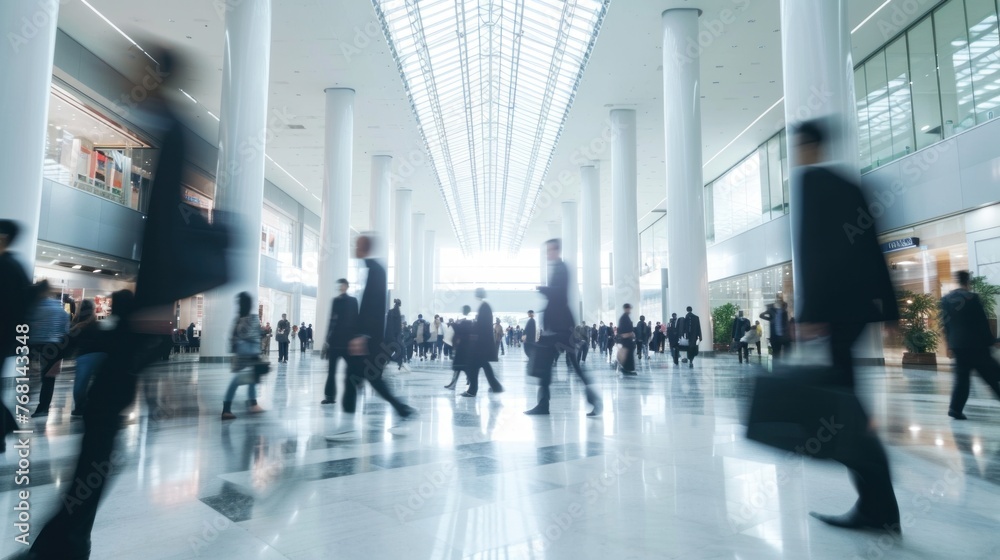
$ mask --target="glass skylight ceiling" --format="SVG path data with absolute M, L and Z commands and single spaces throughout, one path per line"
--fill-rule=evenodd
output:
M 464 252 L 516 252 L 534 212 L 535 202 L 610 0 L 372 0 L 399 68 L 431 160 L 454 229 Z

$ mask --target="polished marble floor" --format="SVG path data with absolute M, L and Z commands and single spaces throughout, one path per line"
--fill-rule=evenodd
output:
M 638 377 L 622 377 L 591 354 L 589 368 L 606 400 L 603 418 L 587 418 L 582 385 L 560 364 L 549 417 L 527 417 L 521 413 L 533 403 L 535 388 L 524 375 L 525 357 L 515 348 L 496 367 L 508 390 L 471 399 L 442 388 L 450 374 L 446 364 L 413 361 L 410 372 L 387 371 L 390 388 L 421 412 L 419 419 L 398 431 L 392 410 L 368 390 L 359 407 L 364 426 L 357 441 L 329 442 L 323 437 L 341 420 L 339 406 L 320 406 L 327 362 L 293 351 L 289 364 L 277 366 L 260 390 L 266 413 L 252 417 L 236 406 L 237 421 L 220 422 L 221 398 L 230 376 L 226 366 L 197 364 L 191 356 L 178 356 L 149 370 L 121 438 L 117 479 L 99 514 L 93 535 L 93 558 L 325 559 L 338 558 L 629 559 L 633 558 L 788 559 L 831 558 L 1000 558 L 1000 406 L 977 379 L 964 423 L 945 416 L 951 380 L 947 371 L 913 371 L 890 367 L 863 369 L 862 394 L 888 444 L 901 511 L 912 516 L 901 541 L 884 534 L 836 530 L 806 515 L 811 510 L 840 513 L 856 499 L 843 466 L 795 457 L 746 441 L 738 416 L 751 367 L 738 365 L 732 356 L 698 359 L 695 368 L 676 367 L 663 358 L 641 363 Z M 51 416 L 36 420 L 31 469 L 32 521 L 36 532 L 70 474 L 82 426 L 70 417 L 72 376 L 65 373 L 58 383 Z M 15 511 L 14 457 L 0 457 L 0 509 Z M 20 550 L 12 523 L 0 524 L 0 556 Z

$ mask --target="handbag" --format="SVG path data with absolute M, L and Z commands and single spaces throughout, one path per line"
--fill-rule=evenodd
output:
M 683 334 L 678 340 L 677 345 L 685 347 L 689 346 L 689 340 L 686 334 Z
M 620 364 L 624 364 L 627 360 L 629 356 L 630 350 L 628 347 L 623 346 L 618 349 L 617 354 L 617 359 Z

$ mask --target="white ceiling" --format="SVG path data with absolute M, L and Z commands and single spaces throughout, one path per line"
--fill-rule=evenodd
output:
M 612 0 L 545 182 L 552 185 L 568 172 L 570 180 L 561 192 L 548 188 L 555 201 L 574 199 L 578 193 L 580 161 L 593 157 L 601 170 L 601 231 L 611 232 L 610 145 L 594 154 L 611 108 L 634 108 L 637 112 L 639 217 L 658 206 L 665 196 L 660 13 L 669 7 L 699 7 L 703 29 L 722 18 L 725 9 L 736 16 L 704 49 L 701 58 L 704 179 L 715 178 L 783 126 L 782 86 L 778 0 Z M 266 177 L 308 208 L 319 214 L 323 180 L 324 88 L 349 87 L 356 90 L 352 215 L 352 226 L 361 231 L 369 226 L 370 156 L 384 153 L 394 156 L 395 187 L 412 187 L 414 211 L 425 212 L 440 245 L 457 246 L 433 173 L 425 161 L 422 142 L 393 59 L 387 47 L 370 0 L 283 0 L 272 3 L 272 41 L 270 62 L 269 115 L 284 115 L 305 130 L 276 129 L 265 151 L 276 163 L 267 162 Z M 177 94 L 184 121 L 213 145 L 217 142 L 218 124 L 206 111 L 219 115 L 224 14 L 215 10 L 226 3 L 202 0 L 89 0 L 90 4 L 141 45 L 153 38 L 177 45 L 192 55 L 194 70 L 178 84 L 198 101 L 198 105 Z M 73 0 L 61 5 L 58 27 L 132 80 L 143 55 L 79 0 Z M 911 0 L 891 0 L 852 36 L 856 63 L 930 7 Z M 556 203 L 538 209 L 525 238 L 525 247 L 540 242 L 550 234 L 547 222 L 561 219 Z M 848 0 L 849 19 L 852 29 L 884 4 L 884 0 Z M 917 13 L 905 13 L 902 6 L 921 5 Z M 603 245 L 610 244 L 610 234 L 602 235 Z

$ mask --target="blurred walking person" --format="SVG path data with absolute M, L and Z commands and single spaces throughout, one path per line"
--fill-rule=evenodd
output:
M 571 353 L 573 349 L 573 331 L 575 323 L 568 301 L 569 285 L 569 273 L 566 265 L 561 258 L 561 239 L 551 239 L 546 242 L 546 254 L 549 266 L 548 285 L 536 287 L 547 299 L 548 303 L 542 317 L 542 334 L 535 348 L 530 364 L 529 374 L 539 379 L 538 400 L 536 406 L 524 413 L 528 415 L 549 415 L 551 385 L 553 364 L 561 349 Z M 601 416 L 603 406 L 601 398 L 593 387 L 591 380 L 576 362 L 575 372 L 584 383 L 587 401 L 594 407 L 586 416 L 593 417 Z
M 973 369 L 977 371 L 996 396 L 1000 399 L 1000 365 L 991 354 L 991 347 L 997 342 L 991 331 L 988 319 L 979 296 L 970 291 L 970 275 L 968 271 L 960 271 L 955 275 L 960 287 L 945 296 L 940 302 L 941 320 L 949 353 L 954 356 L 954 384 L 948 414 L 952 418 L 963 420 L 967 419 L 963 409 L 968 399 L 970 391 L 970 376 Z
M 231 348 L 233 353 L 232 366 L 233 377 L 224 397 L 221 419 L 226 420 L 236 419 L 236 415 L 231 410 L 232 401 L 239 386 L 247 384 L 247 411 L 252 414 L 264 412 L 257 402 L 256 386 L 259 382 L 260 371 L 255 367 L 261 358 L 259 354 L 261 330 L 257 315 L 251 313 L 253 300 L 248 292 L 242 292 L 237 295 L 238 315 L 234 323 L 231 336 Z
M 388 293 L 386 272 L 383 266 L 371 255 L 375 241 L 367 235 L 361 235 L 356 239 L 355 257 L 365 262 L 368 274 L 360 300 L 356 335 L 349 343 L 348 378 L 345 383 L 342 405 L 344 414 L 339 426 L 326 438 L 333 441 L 355 439 L 354 415 L 356 410 L 357 389 L 367 380 L 374 390 L 395 409 L 402 420 L 415 418 L 416 410 L 402 402 L 392 394 L 382 377 L 383 368 L 391 361 L 392 344 L 387 344 L 384 340 Z
M 325 343 L 325 348 L 328 361 L 328 374 L 324 390 L 324 398 L 320 404 L 335 404 L 337 392 L 336 383 L 336 372 L 342 358 L 346 363 L 349 359 L 348 348 L 349 343 L 355 336 L 357 331 L 358 315 L 358 301 L 347 293 L 350 285 L 346 279 L 341 278 L 337 280 L 339 295 L 334 298 L 331 304 L 331 312 L 327 332 L 327 339 Z
M 817 121 L 799 124 L 793 135 L 799 166 L 793 173 L 793 189 L 801 197 L 794 231 L 799 241 L 796 267 L 801 273 L 802 290 L 796 294 L 798 335 L 805 340 L 829 337 L 835 385 L 853 391 L 855 383 L 852 349 L 867 323 L 897 320 L 899 316 L 896 298 L 885 261 L 876 236 L 877 227 L 855 228 L 859 212 L 865 212 L 869 205 L 859 186 L 824 163 L 827 142 L 826 131 Z M 838 527 L 883 529 L 892 526 L 899 533 L 899 511 L 892 485 L 888 461 L 884 448 L 874 432 L 865 426 L 854 440 L 855 451 L 842 461 L 849 469 L 859 497 L 854 507 L 844 515 L 811 514 L 824 522 Z
M 21 345 L 16 339 L 21 330 L 18 326 L 26 323 L 28 292 L 31 285 L 26 273 L 19 260 L 8 250 L 20 232 L 20 226 L 12 220 L 2 219 L 0 223 L 0 295 L 0 328 L 4 334 L 0 339 L 0 371 L 5 364 L 7 358 L 12 358 L 16 366 L 26 365 L 31 357 L 20 353 L 19 349 Z M 5 404 L 2 388 L 4 384 L 0 382 L 0 454 L 6 450 L 5 437 L 17 428 L 15 419 Z
M 486 290 L 480 287 L 475 290 L 475 297 L 480 300 L 480 306 L 478 310 L 472 333 L 473 343 L 470 369 L 466 371 L 469 376 L 469 389 L 462 393 L 462 397 L 476 397 L 478 390 L 478 384 L 479 370 L 482 369 L 490 387 L 490 391 L 494 393 L 502 393 L 504 389 L 494 372 L 490 364 L 499 360 L 498 352 L 499 348 L 495 336 L 492 310 L 486 299 Z

